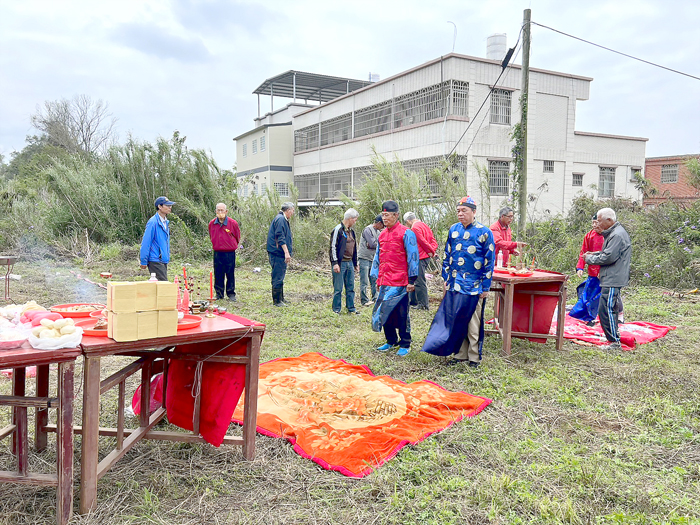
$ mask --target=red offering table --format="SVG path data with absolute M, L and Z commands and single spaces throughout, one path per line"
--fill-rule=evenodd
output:
M 0 368 L 13 368 L 13 396 L 0 396 L 0 405 L 8 405 L 13 407 L 12 424 L 0 430 L 0 440 L 11 435 L 13 439 L 13 450 L 17 458 L 18 467 L 16 472 L 0 471 L 0 482 L 53 486 L 57 486 L 57 524 L 62 525 L 68 523 L 72 515 L 73 499 L 73 425 L 74 367 L 75 360 L 81 353 L 79 348 L 52 350 L 36 350 L 25 343 L 22 347 L 9 350 L 0 350 Z M 57 434 L 57 471 L 56 475 L 32 473 L 28 472 L 28 429 L 27 408 L 36 408 L 36 420 L 35 443 L 37 450 L 44 450 L 47 445 L 47 436 L 48 408 L 57 408 L 57 426 L 53 427 Z M 37 366 L 37 376 L 36 397 L 25 397 L 26 366 Z M 50 364 L 58 364 L 58 375 L 57 398 L 49 398 L 49 368 Z
M 560 273 L 536 269 L 530 276 L 520 276 L 502 273 L 494 273 L 492 291 L 496 292 L 496 308 L 495 330 L 486 330 L 487 333 L 500 333 L 503 339 L 503 353 L 507 355 L 511 354 L 511 337 L 521 337 L 537 342 L 545 342 L 549 338 L 555 338 L 557 351 L 561 349 L 564 335 L 566 295 L 567 294 L 566 283 L 568 276 Z M 557 334 L 549 335 L 553 314 L 558 305 Z
M 95 508 L 97 503 L 97 481 L 141 439 L 151 439 L 184 442 L 204 442 L 199 432 L 201 395 L 189 402 L 194 403 L 192 421 L 193 431 L 189 433 L 156 431 L 151 430 L 166 414 L 168 365 L 175 360 L 189 361 L 199 368 L 205 363 L 224 363 L 245 365 L 243 438 L 226 436 L 222 443 L 242 445 L 244 458 L 252 460 L 255 452 L 259 355 L 261 339 L 265 329 L 264 325 L 243 319 L 239 322 L 217 316 L 210 318 L 205 317 L 199 326 L 178 332 L 176 336 L 155 339 L 118 343 L 108 338 L 84 336 L 81 344 L 84 359 L 83 424 L 75 433 L 82 433 L 81 481 L 80 490 L 80 513 L 86 513 Z M 128 376 L 141 371 L 139 428 L 124 429 L 125 383 Z M 119 390 L 116 428 L 100 428 L 100 395 L 117 385 Z M 151 375 L 164 370 L 164 406 L 149 415 Z M 101 379 L 101 360 L 116 355 L 137 357 L 134 362 L 105 379 Z M 102 435 L 116 437 L 116 447 L 99 461 L 98 438 Z M 226 351 L 230 347 L 245 350 L 229 356 Z M 198 375 L 197 391 L 204 391 L 201 379 L 203 375 Z

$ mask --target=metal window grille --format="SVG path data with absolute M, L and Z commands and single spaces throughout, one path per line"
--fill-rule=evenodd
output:
M 295 152 L 303 151 L 315 148 L 319 146 L 319 128 L 318 124 L 314 124 L 314 125 L 299 129 L 294 131 L 295 145 Z
M 247 184 L 243 186 L 243 197 L 246 198 L 249 196 L 249 188 Z
M 276 192 L 281 196 L 289 196 L 289 184 L 287 183 L 273 183 L 273 186 Z
M 337 198 L 340 193 L 349 194 L 351 185 L 352 175 L 351 169 L 345 169 L 341 170 L 337 170 L 324 172 L 320 173 L 320 195 L 324 198 Z
M 662 165 L 661 172 L 661 183 L 674 183 L 678 182 L 678 164 L 670 164 L 668 165 Z
M 325 121 L 321 123 L 321 145 L 332 144 L 350 139 L 352 135 L 352 113 L 347 113 L 347 114 Z
M 266 193 L 267 189 L 267 184 L 265 183 L 261 183 L 260 194 L 262 195 Z
M 242 155 L 243 157 L 247 157 L 247 143 L 242 145 Z
M 468 116 L 468 106 L 469 84 L 461 81 L 451 80 L 452 98 L 452 106 L 449 114 L 466 117 Z
M 404 126 L 444 117 L 450 86 L 448 81 L 440 84 L 434 85 L 397 97 L 394 101 L 394 128 L 398 128 Z
M 495 124 L 505 124 L 510 125 L 511 121 L 511 101 L 512 95 L 511 91 L 496 89 L 492 91 L 491 102 L 490 123 Z
M 615 188 L 615 181 L 616 167 L 599 167 L 599 173 L 598 196 L 601 198 L 611 198 L 614 196 Z
M 263 136 L 261 137 L 260 138 L 260 152 L 265 151 L 266 143 L 266 138 L 267 137 Z
M 354 137 L 360 137 L 389 130 L 391 125 L 392 101 L 389 100 L 378 104 L 361 109 L 355 112 L 355 122 Z
M 252 153 L 255 154 L 257 153 L 257 139 L 252 141 Z
M 502 196 L 508 194 L 509 182 L 509 161 L 489 161 L 489 191 L 491 196 Z
M 572 185 L 575 186 L 583 186 L 583 178 L 584 174 L 582 173 L 573 173 L 573 178 Z
M 433 194 L 437 194 L 439 189 L 436 182 L 430 178 L 429 174 L 432 170 L 445 167 L 445 158 L 442 156 L 435 156 L 408 160 L 401 163 L 405 171 L 423 173 L 427 176 L 424 189 Z M 455 163 L 451 165 L 449 169 L 455 168 L 466 173 L 467 165 L 467 156 L 457 156 Z
M 543 172 L 548 173 L 554 173 L 554 161 L 550 160 L 544 160 L 543 163 Z

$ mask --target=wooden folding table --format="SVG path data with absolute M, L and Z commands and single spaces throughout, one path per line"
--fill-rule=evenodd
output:
M 64 525 L 71 519 L 73 503 L 73 426 L 74 366 L 76 358 L 82 354 L 79 348 L 53 350 L 40 350 L 29 347 L 26 342 L 21 348 L 0 350 L 0 368 L 13 368 L 13 396 L 0 396 L 0 405 L 13 406 L 13 417 L 10 425 L 0 430 L 0 439 L 13 436 L 13 449 L 17 459 L 17 471 L 0 471 L 0 482 L 7 482 L 23 484 L 57 487 L 57 524 Z M 37 450 L 44 450 L 47 445 L 47 436 L 48 408 L 57 408 L 57 425 L 53 427 L 57 433 L 57 474 L 30 473 L 28 469 L 28 425 L 27 408 L 37 408 L 36 421 L 35 442 Z M 37 366 L 37 384 L 36 395 L 32 397 L 26 396 L 26 370 L 28 366 Z M 54 364 L 58 364 L 58 375 L 57 398 L 49 398 L 49 367 Z
M 495 329 L 486 329 L 486 333 L 499 333 L 503 340 L 502 354 L 510 355 L 512 337 L 522 337 L 537 340 L 555 338 L 557 351 L 562 348 L 565 321 L 567 293 L 566 282 L 569 277 L 564 274 L 542 270 L 536 270 L 529 276 L 519 276 L 494 272 L 491 291 L 496 292 L 495 313 Z M 549 335 L 553 313 L 558 306 L 557 329 L 556 334 Z
M 76 427 L 76 433 L 82 433 L 81 477 L 79 510 L 83 514 L 95 508 L 97 503 L 97 481 L 141 439 L 153 439 L 171 441 L 202 442 L 203 438 L 198 434 L 198 408 L 195 404 L 194 433 L 155 431 L 151 429 L 167 414 L 164 406 L 149 415 L 151 375 L 163 368 L 167 379 L 167 366 L 171 359 L 201 360 L 212 362 L 246 364 L 245 380 L 243 438 L 226 436 L 224 443 L 242 445 L 244 457 L 249 460 L 254 458 L 257 409 L 257 390 L 260 343 L 265 327 L 256 325 L 247 326 L 225 318 L 218 316 L 204 319 L 199 327 L 179 332 L 176 336 L 154 339 L 119 343 L 107 338 L 97 337 L 84 337 L 81 345 L 84 358 L 83 428 Z M 124 429 L 125 380 L 131 375 L 141 370 L 141 412 L 139 416 L 139 429 Z M 100 395 L 117 385 L 119 389 L 117 428 L 100 428 Z M 138 358 L 134 362 L 104 380 L 101 379 L 101 358 L 126 355 Z M 100 435 L 116 436 L 116 447 L 100 461 L 98 454 L 98 440 Z M 245 355 L 227 356 L 218 354 L 212 348 L 224 348 L 240 340 L 246 343 Z M 211 355 L 174 353 L 177 346 L 199 344 Z

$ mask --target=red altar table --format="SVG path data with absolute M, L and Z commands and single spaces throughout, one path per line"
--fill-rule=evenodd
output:
M 204 317 L 199 327 L 178 332 L 177 336 L 120 343 L 101 337 L 83 337 L 81 345 L 84 361 L 83 417 L 82 427 L 76 427 L 75 431 L 82 434 L 81 475 L 79 510 L 85 514 L 97 506 L 97 481 L 141 439 L 150 439 L 183 442 L 204 442 L 199 430 L 200 395 L 194 400 L 193 429 L 192 433 L 157 431 L 151 430 L 166 414 L 167 371 L 171 360 L 183 360 L 201 363 L 231 363 L 245 365 L 243 437 L 225 436 L 223 444 L 242 445 L 244 458 L 251 461 L 255 454 L 258 378 L 260 344 L 265 327 L 252 322 L 248 325 L 218 316 L 211 318 Z M 124 425 L 125 383 L 128 376 L 141 371 L 139 428 L 127 430 Z M 114 387 L 119 387 L 117 422 L 117 428 L 100 428 L 100 396 Z M 165 378 L 163 406 L 149 415 L 151 376 L 163 369 Z M 113 356 L 134 356 L 137 360 L 105 379 L 101 380 L 101 360 Z M 98 438 L 103 435 L 116 437 L 116 447 L 99 461 Z M 225 349 L 241 342 L 245 347 L 245 354 L 226 355 Z
M 17 471 L 0 471 L 0 482 L 4 482 L 57 487 L 57 524 L 62 525 L 67 524 L 72 515 L 73 497 L 73 426 L 74 364 L 76 359 L 81 353 L 80 348 L 53 350 L 36 350 L 25 343 L 21 348 L 0 350 L 0 368 L 13 368 L 13 396 L 0 396 L 0 405 L 13 407 L 12 424 L 0 430 L 0 440 L 11 435 L 13 439 L 13 450 L 17 458 Z M 27 408 L 37 409 L 36 417 L 35 444 L 37 451 L 43 451 L 47 445 L 48 408 L 57 409 L 57 424 L 53 427 L 57 434 L 56 454 L 57 458 L 56 474 L 29 473 L 28 468 L 28 454 L 29 450 Z M 26 396 L 26 370 L 28 366 L 37 366 L 36 395 L 32 397 Z M 49 398 L 49 366 L 53 364 L 58 364 L 57 398 Z
M 562 348 L 565 320 L 565 308 L 567 297 L 566 283 L 568 276 L 560 273 L 542 270 L 535 270 L 532 275 L 525 277 L 512 275 L 508 273 L 494 272 L 491 290 L 496 293 L 495 310 L 495 329 L 485 331 L 489 333 L 499 333 L 503 340 L 502 352 L 508 356 L 511 352 L 511 337 L 527 338 L 532 341 L 543 342 L 550 338 L 555 338 L 557 351 Z M 553 314 L 558 306 L 557 332 L 553 335 L 549 335 Z

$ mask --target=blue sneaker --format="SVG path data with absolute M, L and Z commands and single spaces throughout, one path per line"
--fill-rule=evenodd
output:
M 384 352 L 394 348 L 395 345 L 394 345 L 387 343 L 377 348 L 378 351 L 380 351 Z
M 403 357 L 407 355 L 410 351 L 410 347 L 405 347 L 407 348 L 402 347 L 401 346 L 397 352 L 397 355 Z

